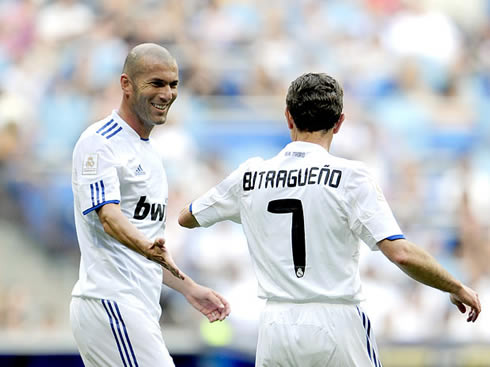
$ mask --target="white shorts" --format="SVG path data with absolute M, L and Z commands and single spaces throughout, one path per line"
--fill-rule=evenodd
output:
M 164 342 L 159 323 L 147 316 L 140 310 L 114 301 L 79 297 L 72 297 L 70 308 L 70 318 L 73 334 L 83 361 L 86 367 L 114 367 L 118 366 L 127 367 L 175 367 Z
M 273 302 L 268 301 L 261 315 L 255 367 L 314 367 L 318 366 L 327 367 L 382 367 L 370 320 L 360 307 L 355 305 L 341 304 L 312 303 L 298 304 Z

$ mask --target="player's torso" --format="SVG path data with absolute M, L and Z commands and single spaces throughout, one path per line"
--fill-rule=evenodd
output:
M 122 146 L 118 147 L 118 151 L 121 158 L 121 164 L 118 168 L 118 174 L 120 182 L 121 202 L 121 209 L 127 218 L 140 230 L 149 238 L 153 238 L 159 235 L 163 235 L 166 219 L 166 209 L 168 201 L 168 186 L 167 179 L 162 161 L 149 141 L 140 141 L 142 142 L 132 146 Z
M 310 300 L 355 303 L 359 301 L 358 254 L 358 242 L 354 239 L 348 226 L 343 203 L 343 181 L 347 178 L 345 162 L 328 154 L 323 148 L 306 143 L 292 143 L 273 159 L 252 165 L 243 175 L 243 191 L 241 203 L 241 218 L 249 243 L 259 282 L 261 295 L 266 298 L 302 301 Z
M 130 222 L 150 240 L 163 236 L 166 218 L 166 207 L 168 200 L 168 185 L 163 163 L 150 141 L 140 139 L 130 127 L 118 118 L 118 124 L 112 131 L 117 131 L 118 126 L 123 128 L 111 136 L 112 132 L 102 135 L 116 123 L 109 118 L 93 125 L 83 134 L 81 140 L 86 138 L 83 145 L 83 155 L 87 151 L 96 157 L 98 148 L 109 152 L 112 159 L 116 177 L 110 177 L 104 174 L 93 176 L 92 204 L 102 203 L 109 195 L 109 181 L 117 181 L 120 198 L 119 204 L 122 212 Z M 159 304 L 162 271 L 159 265 L 147 259 L 116 240 L 105 232 L 95 210 L 83 215 L 78 199 L 82 190 L 87 190 L 87 176 L 83 177 L 85 184 L 77 181 L 77 174 L 74 167 L 75 220 L 80 247 L 82 255 L 79 280 L 73 291 L 73 295 L 117 300 L 122 303 L 130 303 L 136 307 L 140 306 L 158 318 L 161 312 Z M 97 149 L 89 146 L 92 140 Z M 74 157 L 78 154 L 76 147 Z

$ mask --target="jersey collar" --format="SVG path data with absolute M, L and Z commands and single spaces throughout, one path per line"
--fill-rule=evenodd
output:
M 312 152 L 321 152 L 329 154 L 329 152 L 319 144 L 302 141 L 296 141 L 289 143 L 284 149 L 284 151 L 299 151 L 307 153 Z
M 124 131 L 131 136 L 139 140 L 146 141 L 150 140 L 141 138 L 137 132 L 117 113 L 117 110 L 113 109 L 111 118 L 113 118 L 119 125 L 123 127 L 123 131 Z

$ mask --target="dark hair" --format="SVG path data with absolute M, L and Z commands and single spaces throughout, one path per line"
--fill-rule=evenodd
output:
M 322 73 L 308 73 L 302 75 L 293 81 L 289 87 L 286 99 L 286 105 L 291 115 L 298 130 L 311 132 L 315 131 L 332 129 L 341 116 L 343 105 L 343 90 L 337 81 L 329 75 Z

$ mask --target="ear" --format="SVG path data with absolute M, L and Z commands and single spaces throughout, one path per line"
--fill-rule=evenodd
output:
M 287 122 L 289 130 L 292 130 L 294 127 L 294 120 L 292 116 L 287 107 L 285 109 L 285 115 Z
M 335 134 L 339 132 L 341 126 L 345 119 L 345 115 L 342 113 L 338 121 L 334 126 L 333 129 L 333 133 Z
M 129 96 L 131 94 L 132 90 L 132 84 L 127 74 L 123 73 L 122 75 L 121 73 L 120 81 L 121 89 L 122 89 L 125 96 Z

